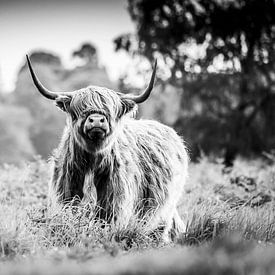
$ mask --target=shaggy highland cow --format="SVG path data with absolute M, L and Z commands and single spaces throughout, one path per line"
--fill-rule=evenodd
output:
M 173 129 L 155 121 L 145 120 L 138 120 L 134 118 L 138 104 L 143 102 L 148 98 L 153 87 L 156 71 L 156 63 L 155 63 L 149 86 L 141 95 L 132 95 L 120 93 L 101 87 L 92 86 L 72 92 L 65 92 L 55 93 L 45 88 L 38 79 L 27 56 L 28 65 L 35 85 L 42 95 L 49 99 L 54 100 L 57 106 L 67 114 L 67 121 L 61 141 L 54 155 L 54 165 L 51 183 L 51 192 L 58 196 L 59 202 L 67 202 L 77 198 L 83 201 L 92 200 L 93 196 L 93 190 L 96 190 L 95 199 L 99 217 L 109 222 L 114 222 L 118 228 L 124 228 L 134 220 L 141 219 L 146 221 L 144 227 L 147 233 L 164 226 L 163 239 L 168 242 L 170 229 L 174 226 L 176 232 L 184 232 L 185 227 L 177 211 L 177 204 L 181 196 L 187 176 L 188 156 L 182 140 Z

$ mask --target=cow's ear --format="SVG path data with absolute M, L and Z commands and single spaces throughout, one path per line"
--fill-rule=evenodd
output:
M 61 95 L 59 96 L 55 99 L 55 103 L 57 107 L 59 107 L 62 111 L 67 112 L 69 112 L 69 108 L 72 97 L 68 95 Z
M 123 98 L 121 99 L 122 105 L 122 109 L 119 116 L 121 117 L 123 115 L 135 109 L 137 105 L 136 104 L 135 102 L 129 99 Z

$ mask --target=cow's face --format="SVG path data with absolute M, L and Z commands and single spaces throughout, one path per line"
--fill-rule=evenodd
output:
M 93 86 L 73 92 L 64 96 L 58 96 L 55 100 L 58 107 L 59 107 L 68 114 L 68 123 L 74 137 L 78 144 L 87 152 L 94 153 L 105 148 L 112 140 L 112 136 L 119 127 L 119 123 L 123 116 L 135 109 L 136 104 L 134 101 L 125 98 L 120 94 L 106 88 Z
M 67 113 L 69 126 L 76 141 L 82 148 L 88 152 L 95 153 L 109 145 L 114 139 L 111 138 L 119 128 L 119 123 L 122 117 L 133 110 L 137 104 L 144 102 L 149 96 L 153 88 L 156 71 L 157 62 L 155 62 L 154 69 L 148 86 L 144 92 L 140 95 L 123 94 L 115 92 L 106 88 L 92 86 L 73 92 L 66 92 L 56 93 L 49 90 L 42 85 L 35 73 L 32 67 L 29 57 L 27 55 L 27 61 L 33 81 L 39 92 L 45 97 L 56 102 L 57 106 Z

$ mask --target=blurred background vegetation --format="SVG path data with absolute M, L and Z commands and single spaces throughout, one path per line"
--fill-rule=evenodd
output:
M 139 117 L 157 119 L 175 128 L 186 140 L 194 161 L 203 153 L 223 157 L 225 164 L 230 165 L 237 155 L 249 157 L 272 151 L 275 147 L 275 2 L 271 0 L 128 0 L 128 11 L 136 27 L 136 33 L 123 33 L 113 41 L 116 51 L 126 51 L 136 62 L 136 72 L 146 78 L 148 71 L 142 69 L 144 61 L 152 63 L 156 57 L 159 63 L 158 78 L 155 89 L 150 99 L 140 107 Z M 18 73 L 15 91 L 9 94 L 0 93 L 0 162 L 11 162 L 18 163 L 37 154 L 46 159 L 58 143 L 65 121 L 65 115 L 37 93 L 31 80 L 25 63 Z M 86 42 L 73 52 L 72 56 L 80 60 L 79 66 L 73 69 L 65 69 L 59 57 L 51 52 L 33 51 L 30 56 L 39 77 L 46 86 L 55 91 L 73 90 L 93 84 L 127 92 L 140 92 L 129 81 L 127 75 L 122 75 L 116 84 L 110 81 L 104 67 L 99 66 L 96 46 Z
M 0 101 L 0 113 L 1 111 L 0 126 L 1 130 L 0 135 L 0 162 L 19 163 L 27 159 L 31 160 L 36 155 L 40 155 L 44 158 L 48 158 L 53 150 L 57 145 L 61 136 L 65 123 L 65 114 L 58 110 L 53 103 L 42 97 L 37 91 L 32 82 L 26 62 L 19 71 L 17 78 L 16 86 L 13 92 L 8 94 L 2 94 Z M 61 91 L 66 90 L 71 91 L 91 85 L 106 86 L 116 90 L 116 85 L 110 81 L 104 67 L 100 67 L 98 64 L 96 48 L 93 45 L 85 43 L 78 49 L 71 54 L 75 58 L 79 58 L 81 65 L 71 70 L 65 69 L 57 55 L 49 52 L 35 51 L 29 54 L 41 81 L 50 89 L 57 91 Z

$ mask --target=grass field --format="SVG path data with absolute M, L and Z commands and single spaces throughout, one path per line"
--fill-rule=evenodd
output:
M 237 159 L 232 170 L 225 169 L 219 160 L 211 161 L 205 157 L 199 162 L 190 165 L 190 177 L 179 208 L 182 216 L 187 222 L 187 233 L 168 245 L 162 244 L 157 234 L 145 237 L 139 224 L 131 224 L 128 229 L 119 232 L 111 225 L 103 225 L 100 221 L 95 221 L 85 207 L 79 208 L 70 206 L 65 209 L 52 209 L 46 212 L 48 182 L 49 178 L 49 165 L 39 158 L 34 162 L 18 167 L 4 165 L 0 169 L 0 274 L 164 274 L 275 274 L 275 202 L 275 168 L 273 156 L 266 160 L 248 161 Z

